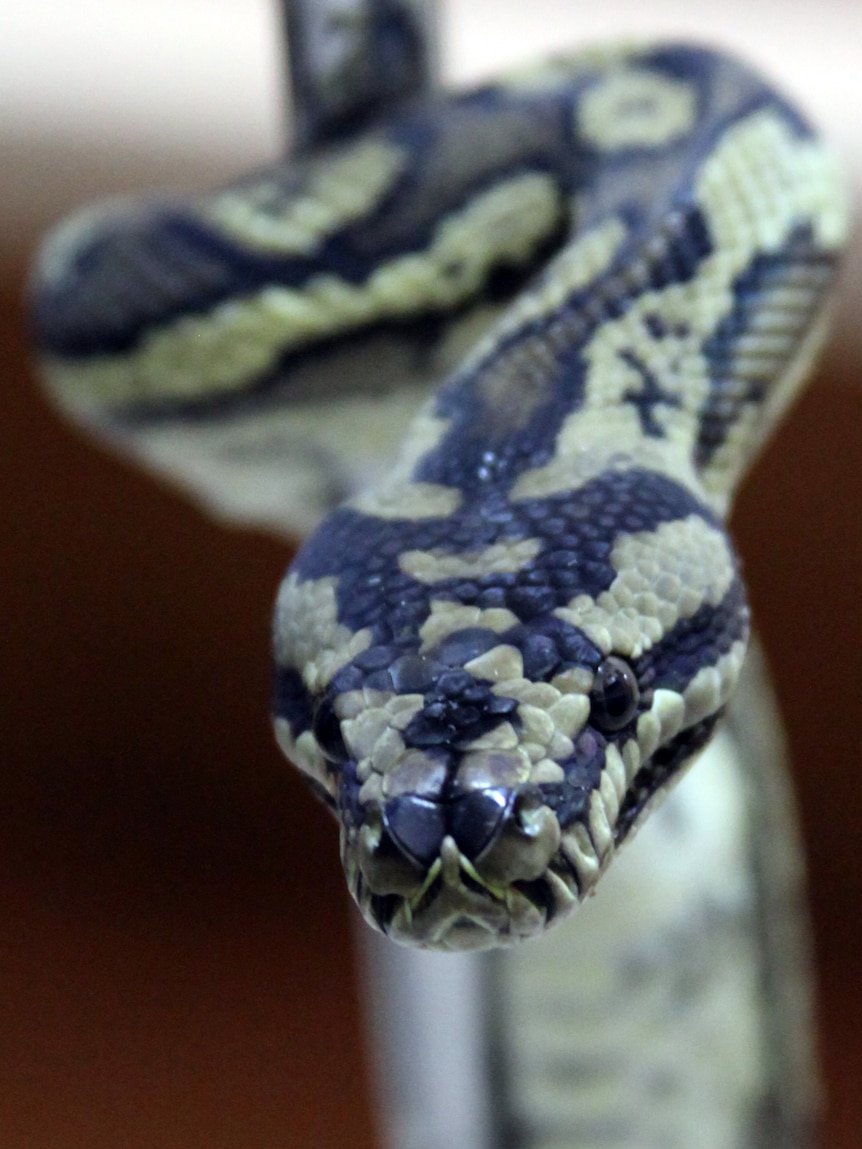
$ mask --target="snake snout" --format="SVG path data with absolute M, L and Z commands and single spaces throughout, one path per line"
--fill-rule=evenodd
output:
M 489 789 L 467 794 L 445 802 L 436 802 L 414 795 L 400 796 L 388 802 L 384 808 L 384 822 L 395 843 L 408 858 L 428 867 L 440 855 L 443 841 L 447 835 L 453 839 L 461 855 L 473 863 L 499 834 L 514 797 L 504 789 Z
M 555 815 L 543 802 L 537 786 L 525 785 L 516 787 L 490 787 L 434 799 L 416 794 L 399 795 L 370 812 L 360 834 L 359 866 L 370 888 L 378 893 L 411 893 L 423 888 L 439 876 L 449 888 L 468 883 L 474 891 L 477 885 L 492 897 L 498 897 L 511 882 L 539 878 L 559 847 L 560 831 Z
M 357 899 L 369 921 L 394 939 L 433 949 L 483 949 L 542 931 L 559 910 L 567 912 L 573 899 L 551 873 L 561 838 L 557 817 L 545 803 L 539 787 L 526 782 L 515 786 L 489 786 L 464 792 L 456 789 L 442 792 L 435 798 L 415 794 L 401 795 L 366 810 L 366 819 L 359 832 L 355 860 L 358 865 Z

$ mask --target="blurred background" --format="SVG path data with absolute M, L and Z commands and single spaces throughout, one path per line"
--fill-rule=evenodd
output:
M 47 408 L 29 370 L 22 299 L 29 254 L 44 228 L 86 200 L 141 188 L 205 186 L 278 154 L 285 136 L 276 0 L 5 0 L 0 9 L 0 528 L 4 545 L 0 585 L 0 1144 L 6 1149 L 370 1149 L 374 1143 L 364 1064 L 348 905 L 338 862 L 335 829 L 273 747 L 268 718 L 270 606 L 289 551 L 281 541 L 213 525 L 176 495 L 86 443 Z M 792 750 L 812 888 L 824 1073 L 823 1149 L 858 1149 L 862 1132 L 862 988 L 857 957 L 862 930 L 862 875 L 857 860 L 862 808 L 857 780 L 862 666 L 862 323 L 862 241 L 856 233 L 833 340 L 816 377 L 746 483 L 734 519 L 759 627 L 774 673 Z M 444 71 L 461 81 L 546 51 L 616 35 L 687 36 L 725 45 L 755 59 L 818 119 L 844 153 L 856 204 L 862 199 L 862 7 L 837 0 L 790 4 L 785 0 L 603 0 L 454 0 L 444 7 Z

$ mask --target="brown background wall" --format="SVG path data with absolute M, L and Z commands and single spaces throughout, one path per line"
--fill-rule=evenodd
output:
M 176 497 L 91 448 L 50 413 L 27 374 L 20 308 L 21 275 L 13 270 L 3 283 L 0 340 L 0 530 L 2 534 L 0 859 L 0 1143 L 6 1149 L 293 1149 L 372 1146 L 347 918 L 333 827 L 273 749 L 267 718 L 269 609 L 287 554 L 281 545 L 257 535 L 222 531 Z M 735 519 L 759 623 L 775 671 L 793 748 L 812 879 L 828 1103 L 822 1144 L 830 1149 L 857 1149 L 862 1131 L 862 997 L 860 981 L 859 755 L 862 531 L 862 385 L 834 354 L 750 477 Z

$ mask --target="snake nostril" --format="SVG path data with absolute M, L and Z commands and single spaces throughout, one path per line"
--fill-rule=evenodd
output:
M 475 791 L 457 799 L 451 803 L 449 819 L 450 832 L 459 848 L 468 859 L 475 860 L 496 836 L 504 822 L 505 815 L 511 800 L 511 791 L 495 788 Z
M 508 793 L 508 803 L 493 833 L 482 850 L 480 857 L 475 858 L 477 870 L 483 878 L 504 885 L 520 880 L 534 880 L 542 875 L 560 843 L 560 828 L 556 816 L 545 803 L 542 792 L 538 786 L 528 784 Z

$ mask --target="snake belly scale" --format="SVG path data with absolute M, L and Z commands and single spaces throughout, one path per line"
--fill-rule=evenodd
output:
M 306 528 L 345 495 L 302 547 L 277 597 L 275 721 L 279 743 L 338 817 L 347 882 L 368 922 L 397 940 L 443 950 L 505 945 L 545 930 L 589 895 L 619 848 L 705 746 L 735 688 L 750 625 L 738 561 L 723 523 L 735 485 L 813 361 L 846 224 L 836 161 L 799 113 L 757 75 L 728 57 L 692 46 L 604 48 L 550 61 L 469 93 L 423 98 L 363 133 L 194 202 L 125 209 L 68 224 L 46 247 L 34 286 L 36 329 L 47 380 L 62 404 L 82 421 L 229 509 L 237 458 L 299 454 L 313 510 L 285 520 Z M 361 409 L 366 401 L 385 425 L 370 450 L 363 447 Z M 328 418 L 344 420 L 337 441 L 325 437 Z M 407 412 L 445 375 L 407 427 Z M 380 459 L 398 439 L 396 457 L 385 473 Z

